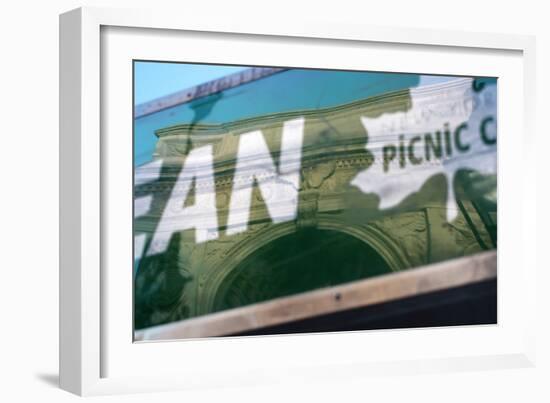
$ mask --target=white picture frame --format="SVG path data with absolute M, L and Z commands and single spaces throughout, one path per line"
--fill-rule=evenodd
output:
M 394 374 L 534 366 L 534 316 L 536 270 L 534 244 L 527 236 L 535 233 L 535 209 L 526 209 L 528 192 L 511 193 L 507 190 L 535 188 L 534 168 L 527 163 L 514 165 L 514 158 L 528 161 L 534 147 L 535 43 L 531 36 L 375 27 L 290 19 L 283 24 L 270 20 L 216 19 L 181 19 L 178 14 L 165 11 L 80 8 L 60 16 L 60 386 L 78 395 L 91 395 L 181 389 L 222 385 L 245 385 L 293 379 L 335 379 L 334 368 L 343 377 L 381 373 Z M 296 61 L 297 66 L 367 68 L 362 54 L 378 55 L 369 62 L 371 70 L 388 70 L 388 65 L 399 71 L 448 74 L 494 75 L 499 77 L 499 194 L 511 194 L 505 200 L 499 197 L 499 280 L 498 287 L 499 325 L 491 326 L 237 338 L 132 344 L 131 313 L 131 275 L 109 269 L 131 256 L 131 214 L 119 215 L 132 202 L 126 198 L 131 185 L 131 153 L 118 153 L 131 147 L 131 132 L 125 137 L 110 134 L 126 132 L 131 120 L 131 77 L 124 78 L 128 60 L 145 56 L 178 61 L 182 56 L 173 45 L 185 39 L 186 55 L 194 61 L 271 65 L 292 65 L 288 60 L 298 60 L 305 47 L 309 56 Z M 325 61 L 321 56 L 326 49 L 343 54 Z M 239 51 L 238 43 L 247 45 L 242 49 L 267 48 L 274 50 Z

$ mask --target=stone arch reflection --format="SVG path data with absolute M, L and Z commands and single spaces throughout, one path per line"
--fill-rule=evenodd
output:
M 284 235 L 264 245 L 248 256 L 225 277 L 216 292 L 213 305 L 213 311 L 219 311 L 269 300 L 276 298 L 350 282 L 390 272 L 392 270 L 386 261 L 371 246 L 357 238 L 339 231 L 310 228 Z

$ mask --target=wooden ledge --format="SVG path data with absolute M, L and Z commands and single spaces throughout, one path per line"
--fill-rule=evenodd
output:
M 219 336 L 234 334 L 302 319 L 391 301 L 475 283 L 496 278 L 497 274 L 497 254 L 495 250 L 474 255 L 354 282 L 290 296 L 185 320 L 135 331 L 135 341 L 167 340 Z

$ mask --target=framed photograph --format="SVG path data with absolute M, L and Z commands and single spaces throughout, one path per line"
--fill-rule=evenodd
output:
M 244 385 L 301 378 L 330 379 L 327 369 L 338 369 L 338 374 L 413 373 L 419 368 L 435 371 L 530 366 L 533 361 L 534 254 L 528 239 L 534 228 L 534 212 L 526 211 L 527 187 L 534 177 L 526 158 L 530 146 L 534 87 L 534 40 L 527 36 L 363 27 L 310 21 L 280 25 L 263 21 L 196 20 L 183 23 L 171 13 L 86 8 L 71 11 L 60 16 L 60 186 L 61 217 L 60 296 L 60 383 L 63 388 L 82 395 L 164 390 L 221 385 Z

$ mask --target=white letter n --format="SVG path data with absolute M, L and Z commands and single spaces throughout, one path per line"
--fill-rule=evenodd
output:
M 147 254 L 152 255 L 164 252 L 167 248 L 173 233 L 194 228 L 195 232 L 196 243 L 218 238 L 218 228 L 215 187 L 213 168 L 213 158 L 212 145 L 194 148 L 187 156 L 183 167 L 179 175 L 163 213 Z M 194 181 L 195 187 L 195 204 L 184 208 L 184 204 Z
M 278 173 L 261 131 L 253 131 L 240 136 L 237 157 L 237 162 L 231 199 L 227 230 L 228 236 L 246 231 L 249 219 L 253 186 L 256 180 L 269 214 L 274 223 L 279 223 L 295 219 L 297 214 L 298 194 L 300 175 L 301 153 L 303 135 L 304 119 L 299 118 L 284 122 L 281 143 L 281 149 Z

